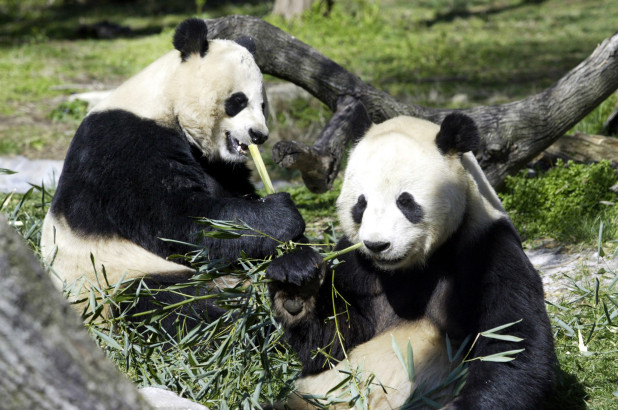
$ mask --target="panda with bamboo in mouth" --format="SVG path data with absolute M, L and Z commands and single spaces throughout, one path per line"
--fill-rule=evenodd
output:
M 266 235 L 245 235 L 233 240 L 203 237 L 200 244 L 208 249 L 210 258 L 234 261 L 243 254 L 252 258 L 262 258 L 272 254 L 279 243 L 303 237 L 305 223 L 288 193 L 278 193 L 259 198 L 250 180 L 250 169 L 245 165 L 249 144 L 262 144 L 267 140 L 266 105 L 262 75 L 254 59 L 255 43 L 249 38 L 230 40 L 207 40 L 207 25 L 202 19 L 189 19 L 178 25 L 173 38 L 174 48 L 116 89 L 87 115 L 78 129 L 67 153 L 62 173 L 42 230 L 41 251 L 59 288 L 71 289 L 76 282 L 86 280 L 79 294 L 70 295 L 73 300 L 83 300 L 90 284 L 97 283 L 95 267 L 100 273 L 104 267 L 108 282 L 113 285 L 122 279 L 140 278 L 166 284 L 187 280 L 196 272 L 191 267 L 166 259 L 173 254 L 184 254 L 193 249 L 183 243 L 195 242 L 197 233 L 205 228 L 195 221 L 200 217 L 228 221 L 241 221 Z

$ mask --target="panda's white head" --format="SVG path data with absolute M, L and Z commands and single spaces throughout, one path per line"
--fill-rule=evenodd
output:
M 440 127 L 430 122 L 410 117 L 398 117 L 372 126 L 350 153 L 342 188 L 337 204 L 340 222 L 344 232 L 352 243 L 362 242 L 361 252 L 368 256 L 378 268 L 385 270 L 401 269 L 422 263 L 461 226 L 469 205 L 471 186 L 477 201 L 482 201 L 476 182 L 462 161 L 463 153 L 473 150 L 478 145 L 479 137 L 477 129 L 472 119 L 462 114 L 452 114 L 447 116 Z M 492 205 L 485 201 L 487 209 L 492 210 Z
M 119 87 L 94 108 L 93 112 L 111 109 L 124 109 L 141 117 L 155 120 L 163 126 L 180 129 L 191 143 L 200 148 L 205 157 L 233 162 L 244 161 L 247 157 L 249 143 L 261 144 L 268 138 L 266 103 L 262 74 L 253 57 L 257 45 L 249 38 L 243 38 L 236 41 L 226 40 L 207 40 L 207 27 L 204 20 L 192 18 L 178 24 L 173 39 L 174 50 L 161 57 Z
M 206 156 L 216 156 L 228 161 L 242 161 L 247 157 L 249 143 L 261 144 L 268 138 L 268 129 L 266 125 L 266 103 L 262 75 L 251 53 L 255 51 L 255 45 L 251 39 L 245 38 L 237 41 L 221 40 L 207 41 L 207 27 L 202 19 L 188 19 L 177 27 L 173 42 L 181 60 L 169 92 L 170 98 L 173 102 L 175 118 L 189 140 L 200 147 Z

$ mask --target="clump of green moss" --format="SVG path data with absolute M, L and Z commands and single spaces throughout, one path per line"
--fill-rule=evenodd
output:
M 55 122 L 66 122 L 79 124 L 86 115 L 88 107 L 88 102 L 81 100 L 75 100 L 71 101 L 64 101 L 54 108 L 49 115 L 50 119 Z
M 616 225 L 618 213 L 616 206 L 611 206 L 618 198 L 609 188 L 617 182 L 617 173 L 607 161 L 587 165 L 558 161 L 555 167 L 531 179 L 525 170 L 507 179 L 504 191 L 500 195 L 504 205 L 523 238 L 530 239 L 548 237 L 565 242 L 590 241 L 595 239 L 598 233 L 600 220 L 605 220 L 605 227 Z

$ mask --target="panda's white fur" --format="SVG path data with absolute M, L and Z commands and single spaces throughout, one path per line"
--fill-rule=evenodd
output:
M 351 152 L 340 195 L 337 201 L 338 214 L 342 229 L 351 242 L 388 242 L 392 245 L 374 261 L 381 269 L 400 269 L 424 262 L 432 251 L 438 248 L 459 226 L 465 212 L 470 213 L 464 218 L 472 231 L 477 228 L 483 230 L 493 221 L 505 215 L 499 200 L 485 177 L 472 153 L 465 153 L 463 159 L 458 155 L 442 155 L 436 146 L 435 138 L 441 127 L 428 121 L 412 117 L 401 116 L 371 127 L 363 138 Z M 412 225 L 396 206 L 396 199 L 404 192 L 410 192 L 425 213 L 422 222 Z M 364 195 L 368 203 L 361 226 L 354 222 L 350 212 L 360 195 Z M 361 250 L 373 258 L 375 254 L 364 245 Z M 378 170 L 366 164 L 380 164 Z
M 467 383 L 458 397 L 452 398 L 452 385 L 443 390 L 441 396 L 428 396 L 448 408 L 537 408 L 551 388 L 554 361 L 551 328 L 545 309 L 540 279 L 523 252 L 519 238 L 497 196 L 471 152 L 478 143 L 479 135 L 473 120 L 463 114 L 450 114 L 441 126 L 413 117 L 397 117 L 371 127 L 350 153 L 341 193 L 337 201 L 338 215 L 344 235 L 336 246 L 340 250 L 360 241 L 361 247 L 340 257 L 332 272 L 326 272 L 322 256 L 307 246 L 272 261 L 265 276 L 273 281 L 269 288 L 276 316 L 285 329 L 286 339 L 298 354 L 303 365 L 303 375 L 296 382 L 296 392 L 288 398 L 289 408 L 309 408 L 303 397 L 340 396 L 348 399 L 329 408 L 349 408 L 350 382 L 340 384 L 352 368 L 362 370 L 361 380 L 376 377 L 369 387 L 361 381 L 360 389 L 371 387 L 365 403 L 372 409 L 393 409 L 404 405 L 412 393 L 422 385 L 422 393 L 439 386 L 459 363 L 448 361 L 446 334 L 454 352 L 465 339 L 488 329 L 523 319 L 523 323 L 510 327 L 508 333 L 523 338 L 521 344 L 481 338 L 473 347 L 471 358 L 517 349 L 525 349 L 514 361 L 504 365 L 477 361 L 469 365 Z M 393 338 L 405 356 L 408 341 L 412 347 L 416 378 L 411 382 L 393 346 Z M 513 388 L 518 388 L 518 397 L 510 401 L 507 396 Z M 326 351 L 331 359 L 327 360 L 320 351 Z M 326 362 L 336 364 L 324 370 Z
M 42 228 L 41 247 L 41 255 L 48 264 L 53 282 L 59 290 L 66 290 L 69 300 L 75 302 L 92 285 L 105 287 L 103 271 L 110 284 L 117 284 L 121 279 L 126 280 L 139 278 L 156 273 L 171 278 L 175 277 L 179 280 L 193 275 L 194 270 L 163 258 L 124 238 L 102 238 L 82 236 L 72 230 L 62 217 L 57 218 L 52 214 L 47 214 Z M 87 280 L 82 285 L 81 280 Z M 95 272 L 99 275 L 94 277 Z
M 354 397 L 351 381 L 344 381 L 350 373 L 360 381 L 359 386 L 363 393 L 370 392 L 364 399 L 367 409 L 395 409 L 400 407 L 419 386 L 426 392 L 438 388 L 451 371 L 444 338 L 433 323 L 423 319 L 418 321 L 406 322 L 377 336 L 369 341 L 358 346 L 349 352 L 348 359 L 339 363 L 334 367 L 321 373 L 298 379 L 295 384 L 295 392 L 288 397 L 287 406 L 292 409 L 311 409 L 315 407 L 307 400 L 308 396 L 333 399 L 338 398 L 348 401 Z M 400 349 L 402 357 L 407 365 L 409 358 L 407 350 L 408 342 L 413 347 L 414 372 L 419 375 L 411 382 L 401 361 L 395 352 L 393 339 Z M 347 403 L 330 405 L 330 409 L 340 409 L 351 408 Z M 453 388 L 446 388 L 442 392 L 446 397 Z M 343 382 L 343 387 L 333 390 L 331 389 Z M 367 383 L 370 378 L 374 378 L 369 386 Z

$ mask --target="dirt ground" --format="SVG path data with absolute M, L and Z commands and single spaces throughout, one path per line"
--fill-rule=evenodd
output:
M 618 268 L 618 258 L 608 254 L 599 258 L 595 250 L 586 250 L 568 251 L 563 248 L 555 248 L 541 247 L 541 248 L 525 250 L 527 255 L 542 277 L 546 299 L 551 302 L 558 303 L 563 299 L 570 299 L 571 290 L 575 288 L 574 282 L 588 289 L 594 289 L 595 277 L 602 283 L 609 284 L 615 279 Z

